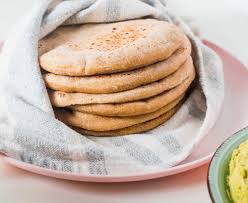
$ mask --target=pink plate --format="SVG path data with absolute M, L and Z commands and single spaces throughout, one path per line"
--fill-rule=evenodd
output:
M 209 162 L 213 154 L 219 145 L 229 136 L 236 131 L 246 126 L 248 122 L 248 93 L 247 89 L 248 85 L 248 76 L 246 68 L 236 59 L 227 52 L 210 42 L 204 41 L 205 44 L 217 52 L 220 57 L 222 58 L 224 66 L 225 86 L 225 98 L 223 110 L 215 126 L 187 159 L 182 162 L 178 165 L 171 168 L 153 173 L 149 173 L 132 176 L 91 176 L 65 172 L 56 171 L 21 162 L 8 157 L 4 157 L 5 161 L 10 164 L 19 168 L 39 174 L 56 178 L 78 181 L 97 182 L 125 182 L 145 180 L 168 176 L 186 171 L 200 166 Z

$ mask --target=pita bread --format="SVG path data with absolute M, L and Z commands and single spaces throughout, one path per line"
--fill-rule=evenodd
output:
M 98 115 L 109 116 L 131 116 L 140 115 L 153 112 L 161 108 L 174 100 L 186 92 L 192 82 L 194 78 L 194 75 L 193 75 L 178 86 L 170 90 L 153 97 L 143 100 L 139 101 L 131 102 L 116 104 L 97 104 L 81 105 L 69 106 L 69 108 L 76 111 L 85 112 Z
M 72 92 L 91 93 L 99 94 L 119 92 L 131 89 L 154 82 L 163 78 L 171 74 L 177 70 L 186 60 L 190 56 L 191 52 L 191 45 L 188 39 L 186 39 L 182 46 L 168 58 L 165 60 L 149 66 L 126 72 L 107 75 L 77 77 L 58 75 L 51 73 L 47 73 L 43 75 L 43 77 L 47 87 L 51 89 L 66 92 Z
M 40 56 L 40 64 L 43 69 L 49 72 L 62 75 L 78 76 L 87 75 L 94 75 L 121 72 L 131 70 L 161 61 L 167 58 L 180 47 L 183 41 L 186 37 L 184 33 L 176 26 L 168 22 L 151 19 L 142 19 L 138 20 L 133 20 L 114 23 L 102 24 L 92 24 L 77 26 L 69 26 L 57 29 L 54 34 L 51 34 L 41 41 L 40 46 L 46 47 L 41 50 L 53 48 Z
M 182 98 L 180 97 L 157 111 L 147 114 L 139 116 L 123 117 L 108 117 L 91 114 L 73 111 L 72 112 L 66 111 L 58 111 L 60 110 L 55 111 L 56 118 L 68 125 L 94 131 L 108 131 L 113 130 L 120 129 L 151 120 L 158 117 L 167 112 L 178 104 Z
M 177 109 L 181 106 L 179 105 L 173 108 L 169 111 L 162 115 L 154 119 L 147 121 L 143 123 L 137 124 L 126 128 L 109 131 L 91 131 L 80 128 L 72 128 L 76 131 L 84 135 L 88 135 L 100 137 L 101 136 L 119 136 L 133 134 L 145 132 L 155 128 L 170 119 L 177 111 Z
M 60 107 L 64 107 L 74 105 L 104 103 L 121 103 L 140 100 L 148 98 L 159 94 L 165 91 L 173 88 L 177 86 L 183 82 L 192 75 L 194 75 L 194 68 L 193 63 L 191 57 L 183 64 L 181 68 L 176 71 L 176 72 L 165 78 L 156 82 L 151 83 L 147 85 L 139 87 L 134 89 L 116 93 L 104 94 L 98 94 L 76 93 L 68 93 L 57 91 L 51 91 L 49 94 L 50 100 L 53 106 Z

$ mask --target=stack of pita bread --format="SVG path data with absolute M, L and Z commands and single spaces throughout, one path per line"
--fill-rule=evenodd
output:
M 191 56 L 191 44 L 183 32 L 176 26 L 167 22 L 150 19 L 141 19 L 115 23 L 66 26 L 60 27 L 39 42 L 39 61 L 43 71 L 44 80 L 48 90 L 50 99 L 55 111 L 56 118 L 81 133 L 96 136 L 114 136 L 138 133 L 150 130 L 160 125 L 172 117 L 182 104 L 195 77 L 195 71 Z

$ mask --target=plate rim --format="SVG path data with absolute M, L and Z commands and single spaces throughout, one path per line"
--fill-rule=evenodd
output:
M 32 172 L 37 174 L 44 175 L 49 177 L 53 177 L 59 179 L 70 180 L 82 182 L 133 182 L 138 181 L 149 180 L 178 174 L 201 166 L 208 163 L 211 159 L 214 153 L 214 152 L 210 154 L 199 159 L 187 163 L 162 170 L 154 172 L 123 176 L 117 175 L 106 175 L 102 176 L 92 175 L 84 175 L 77 173 L 58 171 L 54 170 L 23 162 L 7 156 L 3 157 L 4 160 L 11 165 L 24 170 Z

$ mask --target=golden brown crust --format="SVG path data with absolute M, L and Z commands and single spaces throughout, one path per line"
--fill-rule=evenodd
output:
M 82 128 L 72 128 L 75 130 L 80 133 L 84 135 L 88 135 L 100 137 L 109 136 L 120 136 L 139 133 L 145 132 L 151 130 L 167 121 L 168 120 L 177 112 L 177 109 L 181 106 L 179 105 L 162 115 L 154 119 L 147 121 L 146 122 L 137 124 L 126 128 L 109 131 L 92 131 L 86 130 Z
M 186 92 L 195 77 L 195 73 L 191 77 L 178 86 L 170 90 L 153 97 L 144 100 L 132 102 L 123 103 L 119 104 L 98 104 L 80 105 L 76 105 L 68 108 L 72 108 L 75 110 L 83 112 L 86 112 L 99 115 L 108 116 L 132 116 L 144 114 L 148 113 L 153 112 L 161 108 L 165 105 L 171 102 Z
M 94 131 L 107 131 L 125 128 L 136 124 L 145 122 L 149 120 L 151 120 L 158 117 L 172 109 L 174 107 L 181 101 L 182 97 L 179 97 L 174 101 L 163 107 L 157 111 L 139 116 L 123 117 L 109 117 L 101 116 L 85 113 L 73 111 L 73 112 L 66 111 L 60 110 L 56 110 L 55 113 L 56 117 L 61 121 L 68 125 Z
M 168 76 L 163 79 L 134 89 L 116 93 L 104 94 L 99 94 L 77 93 L 69 93 L 58 91 L 50 91 L 49 94 L 50 100 L 53 106 L 58 107 L 64 107 L 74 105 L 96 104 L 105 103 L 121 103 L 135 101 L 144 99 L 152 97 L 177 86 L 184 82 L 187 79 L 194 75 L 194 68 L 193 63 L 190 57 L 176 72 Z

